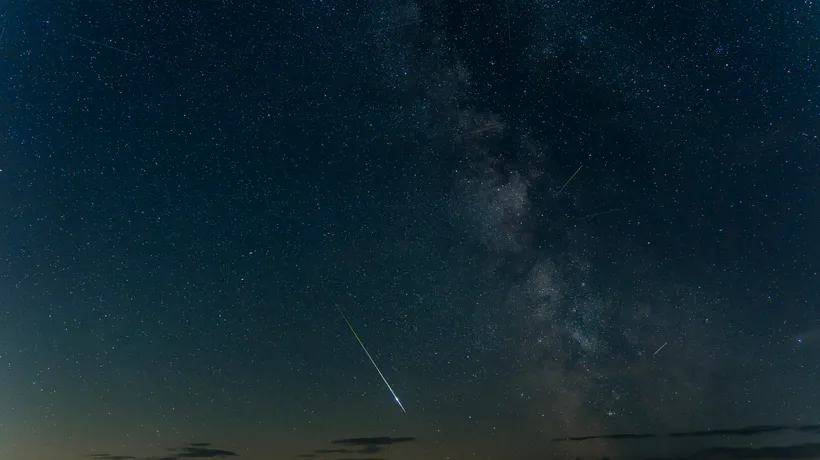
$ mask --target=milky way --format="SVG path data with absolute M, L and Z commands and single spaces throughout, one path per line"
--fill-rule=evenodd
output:
M 820 88 L 817 5 L 799 0 L 773 3 L 547 1 L 525 2 L 330 1 L 270 6 L 232 2 L 19 4 L 0 10 L 0 387 L 0 458 L 5 460 L 243 458 L 535 459 L 552 458 L 810 458 L 819 454 L 818 317 Z M 368 361 L 340 323 L 334 304 L 350 317 Z M 377 361 L 395 389 L 394 402 L 372 370 Z

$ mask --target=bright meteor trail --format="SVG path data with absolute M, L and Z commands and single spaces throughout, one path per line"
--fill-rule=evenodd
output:
M 356 339 L 359 343 L 369 359 L 389 390 L 400 407 L 402 411 L 406 413 L 406 411 L 396 394 L 380 370 L 372 357 L 355 331 L 351 324 L 342 310 L 337 306 L 337 309 L 347 324 Z

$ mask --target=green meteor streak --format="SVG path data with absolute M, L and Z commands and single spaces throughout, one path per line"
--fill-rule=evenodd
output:
M 372 357 L 366 348 L 351 324 L 342 310 L 337 306 L 337 309 L 350 329 L 356 339 L 359 343 L 362 348 L 382 379 L 396 401 L 400 407 L 402 411 L 406 413 L 406 411 L 396 394 L 380 370 Z

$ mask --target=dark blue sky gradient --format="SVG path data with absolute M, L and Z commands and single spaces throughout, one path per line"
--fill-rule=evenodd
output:
M 820 85 L 817 5 L 801 2 L 578 2 L 316 2 L 269 5 L 226 1 L 118 4 L 103 2 L 33 2 L 0 6 L 0 408 L 0 458 L 12 460 L 230 458 L 257 460 L 296 458 L 471 458 L 500 459 L 673 457 L 756 458 L 763 447 L 771 458 L 809 458 L 817 453 L 820 279 Z M 335 308 L 342 308 L 406 408 L 403 414 Z M 554 438 L 597 435 L 602 438 L 557 442 Z M 729 428 L 717 438 L 692 431 Z M 777 430 L 743 430 L 750 425 L 773 425 Z M 654 435 L 618 440 L 617 433 Z

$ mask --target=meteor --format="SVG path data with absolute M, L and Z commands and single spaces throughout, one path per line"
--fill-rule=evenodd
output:
M 668 342 L 666 342 L 658 348 L 653 354 L 653 356 L 657 355 L 661 350 L 667 346 Z
M 392 395 L 402 411 L 406 413 L 406 411 L 396 394 L 380 370 L 372 357 L 355 331 L 351 324 L 342 310 L 337 306 L 336 307 L 337 309 L 350 329 L 356 339 L 364 351 Z

